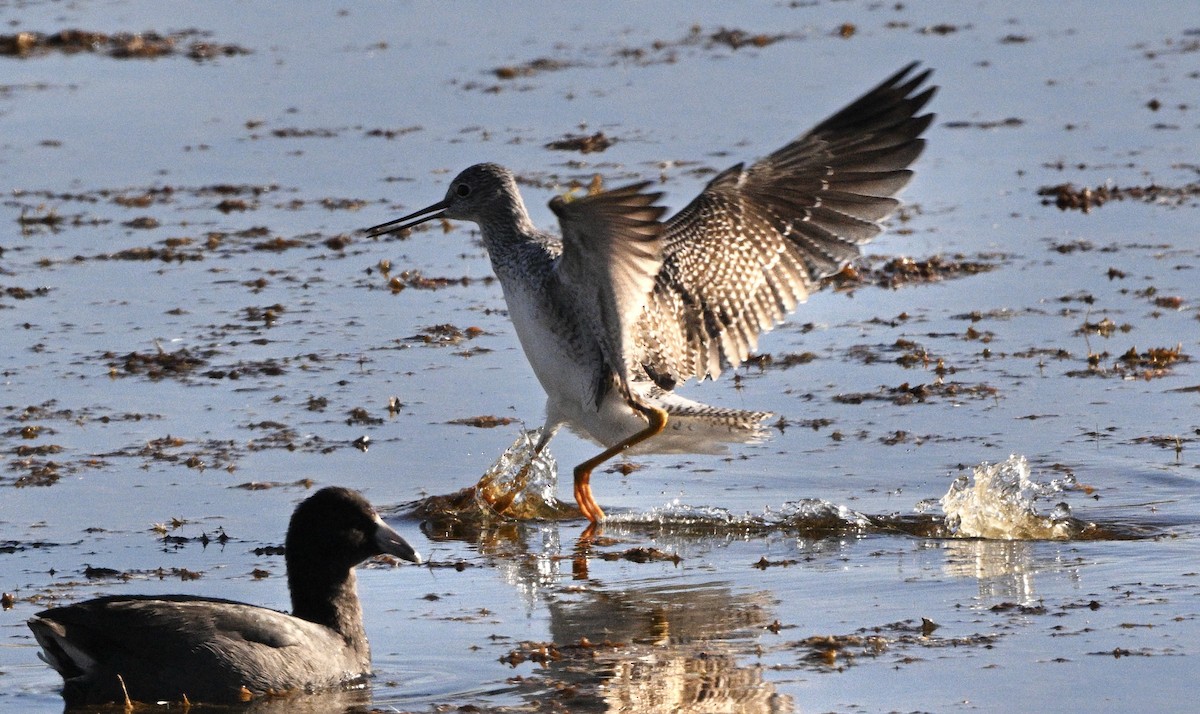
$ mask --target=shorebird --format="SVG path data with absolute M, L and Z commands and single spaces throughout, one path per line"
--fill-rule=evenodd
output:
M 925 148 L 921 136 L 934 115 L 917 115 L 937 89 L 922 86 L 931 73 L 912 63 L 787 145 L 748 166 L 741 162 L 717 174 L 694 200 L 666 221 L 648 181 L 579 198 L 555 197 L 548 204 L 560 222 L 561 237 L 537 229 L 530 220 L 512 172 L 491 162 L 470 166 L 453 179 L 443 200 L 414 213 L 367 229 L 370 237 L 400 231 L 440 217 L 477 223 L 523 350 L 547 395 L 546 422 L 534 453 L 539 453 L 563 424 L 579 428 L 607 448 L 574 469 L 574 495 L 582 514 L 595 525 L 605 516 L 590 491 L 590 474 L 599 464 L 664 432 L 725 432 L 724 441 L 741 440 L 758 429 L 769 413 L 709 407 L 676 395 L 672 390 L 689 379 L 717 378 L 723 369 L 739 366 L 757 347 L 758 336 L 777 325 L 826 278 L 859 256 L 859 247 L 883 231 L 880 223 L 900 205 L 895 196 L 911 179 L 910 165 Z

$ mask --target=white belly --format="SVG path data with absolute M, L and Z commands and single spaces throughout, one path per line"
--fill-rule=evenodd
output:
M 592 341 L 579 338 L 572 339 L 569 331 L 546 320 L 537 303 L 544 296 L 506 289 L 505 294 L 509 315 L 528 361 L 547 396 L 547 424 L 555 426 L 566 423 L 585 430 L 593 438 L 605 442 L 605 430 L 599 428 L 598 419 L 614 409 L 626 412 L 629 417 L 640 422 L 640 417 L 620 399 L 612 400 L 610 393 L 603 401 L 603 410 L 597 407 L 595 396 L 600 366 L 599 347 Z M 630 433 L 638 428 L 635 423 Z
M 521 287 L 510 288 L 502 282 L 510 318 L 529 363 L 547 395 L 546 410 L 547 434 L 563 425 L 606 446 L 615 444 L 644 428 L 648 421 L 625 401 L 619 390 L 610 388 L 598 404 L 595 397 L 602 362 L 598 345 L 585 335 L 555 324 L 539 307 L 545 295 L 522 291 Z M 677 408 L 682 405 L 703 406 L 673 394 L 666 395 L 668 404 L 642 394 L 642 400 L 667 409 L 676 415 L 669 419 L 665 432 L 634 449 L 633 453 L 664 452 L 687 453 L 719 453 L 725 450 L 722 442 L 758 440 L 762 434 L 755 419 L 751 428 L 732 428 L 726 423 L 683 416 Z

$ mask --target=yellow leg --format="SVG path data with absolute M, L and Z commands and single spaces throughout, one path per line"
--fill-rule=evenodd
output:
M 588 525 L 577 540 L 572 561 L 572 577 L 577 580 L 586 580 L 589 576 L 589 569 L 588 562 L 592 554 L 592 547 L 602 534 L 603 526 L 593 522 Z
M 666 411 L 658 408 L 632 405 L 648 419 L 648 426 L 579 465 L 574 470 L 574 495 L 582 514 L 593 524 L 604 518 L 604 513 L 592 496 L 590 485 L 590 476 L 595 467 L 630 448 L 662 432 L 667 423 L 668 416 Z

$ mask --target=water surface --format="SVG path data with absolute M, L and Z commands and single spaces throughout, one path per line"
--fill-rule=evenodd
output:
M 0 57 L 0 163 L 6 176 L 0 211 L 0 382 L 0 589 L 14 600 L 0 615 L 0 710 L 56 711 L 58 676 L 40 662 L 24 620 L 43 607 L 102 594 L 188 592 L 288 607 L 282 558 L 254 550 L 281 544 L 291 508 L 316 484 L 361 488 L 432 562 L 428 569 L 368 567 L 360 581 L 377 674 L 369 701 L 389 712 L 464 706 L 612 711 L 1171 710 L 1190 690 L 1197 653 L 1197 460 L 1200 396 L 1196 216 L 1200 26 L 1178 2 L 1132 6 L 825 2 L 765 6 L 523 3 L 520 11 L 461 5 L 210 4 L 120 1 L 4 4 L 4 32 L 176 32 L 179 52 L 154 59 L 116 59 L 102 51 Z M 413 515 L 411 503 L 470 486 L 525 428 L 541 425 L 543 396 L 514 337 L 482 247 L 468 225 L 371 242 L 357 231 L 438 200 L 452 174 L 476 161 L 498 161 L 519 172 L 535 223 L 554 225 L 545 201 L 576 183 L 660 178 L 670 206 L 681 207 L 717 169 L 770 152 L 912 59 L 935 69 L 937 116 L 902 213 L 870 248 L 865 270 L 900 256 L 988 267 L 988 271 L 894 286 L 818 293 L 760 345 L 772 361 L 684 391 L 711 404 L 772 411 L 784 418 L 768 440 L 715 455 L 638 455 L 630 473 L 597 473 L 594 491 L 613 519 L 601 540 L 581 546 L 579 519 L 450 527 Z M 955 538 L 941 528 L 941 497 L 980 463 L 1003 464 L 1013 453 L 1027 458 L 1033 482 L 1064 486 L 1023 502 L 1048 519 L 1059 502 L 1105 537 Z M 1135 190 L 1089 210 L 1058 210 L 1038 189 L 1062 184 Z M 601 154 L 552 151 L 547 142 L 600 131 L 616 142 Z M 564 431 L 550 447 L 564 472 L 596 447 Z M 250 51 L 194 61 L 187 50 L 197 40 Z M 451 423 L 480 415 L 513 421 L 492 429 Z

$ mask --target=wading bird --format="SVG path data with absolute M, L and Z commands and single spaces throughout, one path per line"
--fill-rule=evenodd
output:
M 477 223 L 525 354 L 548 396 L 546 423 L 535 451 L 539 452 L 564 423 L 583 430 L 607 448 L 574 469 L 574 494 L 582 514 L 594 524 L 605 516 L 590 492 L 590 473 L 601 463 L 662 433 L 702 433 L 726 440 L 743 440 L 758 429 L 769 414 L 705 406 L 674 394 L 673 390 L 688 379 L 714 378 L 745 361 L 757 345 L 758 336 L 776 326 L 827 277 L 859 256 L 859 247 L 882 231 L 880 224 L 900 203 L 895 197 L 913 175 L 908 167 L 924 149 L 922 135 L 934 115 L 917 115 L 937 89 L 923 86 L 931 71 L 917 72 L 914 62 L 792 142 L 749 166 L 737 164 L 716 175 L 693 201 L 667 220 L 648 181 L 572 200 L 557 196 L 548 204 L 560 221 L 561 238 L 537 229 L 530 220 L 512 172 L 491 162 L 470 166 L 453 179 L 443 200 L 411 214 L 366 230 L 371 237 L 399 231 L 439 217 Z

